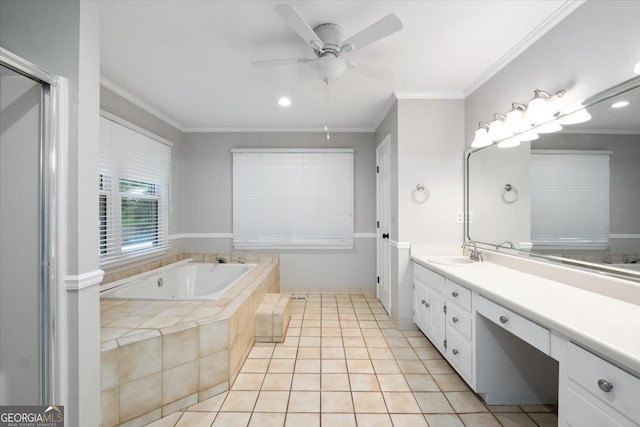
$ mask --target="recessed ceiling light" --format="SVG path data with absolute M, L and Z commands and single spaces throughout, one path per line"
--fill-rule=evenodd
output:
M 281 97 L 278 101 L 278 104 L 283 107 L 287 107 L 291 105 L 291 101 L 289 98 L 285 97 Z
M 623 101 L 618 101 L 611 105 L 611 108 L 615 108 L 616 109 L 625 107 L 629 105 L 630 103 L 631 102 L 625 100 Z

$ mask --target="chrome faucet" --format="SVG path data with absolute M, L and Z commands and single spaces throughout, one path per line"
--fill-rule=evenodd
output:
M 225 258 L 217 256 L 216 259 L 217 262 L 220 263 L 227 263 L 227 260 Z
M 505 241 L 501 241 L 498 245 L 497 248 L 502 247 L 508 247 L 506 248 L 516 249 L 516 247 L 514 243 L 508 240 L 503 240 Z M 505 246 L 506 245 L 510 245 L 509 246 Z
M 473 261 L 480 262 L 484 261 L 481 253 L 478 249 L 476 243 L 470 240 L 471 241 L 466 241 L 462 246 L 463 251 L 464 249 L 467 245 L 472 245 L 473 249 L 470 253 L 470 259 Z

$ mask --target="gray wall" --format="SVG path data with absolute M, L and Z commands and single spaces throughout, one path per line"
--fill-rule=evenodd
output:
M 464 100 L 402 100 L 398 101 L 398 200 L 399 240 L 419 244 L 441 244 L 462 243 L 463 226 L 456 223 L 456 213 L 463 209 L 463 144 Z M 423 183 L 430 193 L 430 199 L 424 204 L 417 204 L 411 200 L 410 193 L 418 183 Z
M 462 224 L 456 224 L 456 212 L 463 210 L 463 160 L 464 142 L 463 138 L 464 100 L 411 100 L 399 99 L 392 107 L 376 131 L 376 143 L 380 144 L 387 134 L 391 134 L 391 216 L 392 220 L 390 260 L 391 288 L 390 315 L 395 324 L 402 329 L 415 328 L 412 319 L 412 273 L 409 250 L 403 245 L 441 245 L 460 244 L 463 236 Z M 421 182 L 430 193 L 429 199 L 423 204 L 417 204 L 411 200 L 411 191 Z
M 375 139 L 372 133 L 332 133 L 329 141 L 322 133 L 185 133 L 185 141 L 183 149 L 185 165 L 184 176 L 184 203 L 186 208 L 183 233 L 232 233 L 232 158 L 230 150 L 236 148 L 355 148 L 355 182 L 356 212 L 355 225 L 357 233 L 375 233 Z M 281 285 L 286 288 L 373 288 L 375 284 L 375 238 L 357 238 L 355 249 L 339 251 L 281 251 Z M 182 248 L 188 252 L 234 252 L 231 246 L 231 239 L 209 238 L 183 239 Z
M 22 1 L 1 0 L 0 5 L 0 46 L 32 62 L 53 75 L 67 78 L 69 83 L 69 135 L 66 160 L 67 168 L 67 217 L 60 220 L 66 222 L 67 236 L 57 236 L 65 244 L 67 266 L 59 266 L 58 275 L 64 277 L 67 283 L 79 284 L 81 277 L 98 277 L 98 236 L 95 228 L 97 213 L 97 191 L 96 178 L 98 145 L 99 53 L 98 33 L 99 19 L 98 4 L 94 2 L 44 0 Z M 100 418 L 99 355 L 99 313 L 97 289 L 90 282 L 85 289 L 66 292 L 67 300 L 57 300 L 58 308 L 62 313 L 59 318 L 68 321 L 67 328 L 57 328 L 62 353 L 58 355 L 61 364 L 57 366 L 59 375 L 63 375 L 56 403 L 66 404 L 67 425 L 98 426 Z M 65 288 L 62 279 L 56 286 Z M 58 258 L 65 255 L 58 251 Z
M 465 139 L 466 145 L 470 146 L 479 121 L 489 121 L 495 112 L 506 113 L 514 101 L 526 103 L 532 98 L 534 89 L 553 91 L 560 89 L 569 90 L 564 101 L 568 103 L 587 98 L 599 91 L 632 77 L 634 65 L 640 60 L 640 25 L 640 2 L 636 1 L 589 1 L 581 6 L 488 81 L 466 98 L 465 103 L 466 116 Z

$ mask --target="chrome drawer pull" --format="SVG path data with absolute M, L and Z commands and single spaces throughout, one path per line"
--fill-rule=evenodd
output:
M 457 297 L 458 296 L 458 292 L 454 291 L 453 290 L 452 295 L 453 297 Z
M 456 355 L 459 353 L 457 349 L 453 349 L 452 352 L 455 356 Z
M 425 305 L 427 308 L 430 307 L 430 303 L 426 302 Z
M 421 302 L 422 304 L 426 304 L 426 302 L 423 298 Z
M 453 323 L 457 323 L 458 322 L 458 318 L 457 317 L 453 317 L 452 319 Z
M 599 388 L 604 392 L 606 393 L 611 392 L 612 388 L 613 390 L 613 385 L 607 381 L 603 379 L 599 379 L 597 383 Z
M 508 322 L 508 318 L 504 316 L 500 316 L 500 318 L 499 319 L 502 324 L 506 324 Z

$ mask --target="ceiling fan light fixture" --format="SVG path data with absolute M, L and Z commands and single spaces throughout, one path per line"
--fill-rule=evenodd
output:
M 311 68 L 318 78 L 327 83 L 340 77 L 342 74 L 348 67 L 347 63 L 343 60 L 331 54 L 327 54 L 322 56 L 311 62 Z

